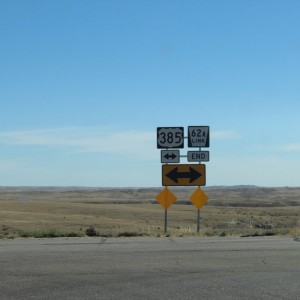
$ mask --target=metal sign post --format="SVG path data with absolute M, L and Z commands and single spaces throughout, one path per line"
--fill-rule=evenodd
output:
M 165 217 L 164 228 L 164 232 L 166 235 L 167 231 L 167 209 L 165 209 Z
M 198 208 L 197 221 L 197 231 L 199 234 L 200 230 L 200 208 Z

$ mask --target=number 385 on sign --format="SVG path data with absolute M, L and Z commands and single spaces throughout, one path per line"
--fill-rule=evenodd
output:
M 184 148 L 184 128 L 182 127 L 158 127 L 157 130 L 157 147 L 158 149 L 171 148 Z

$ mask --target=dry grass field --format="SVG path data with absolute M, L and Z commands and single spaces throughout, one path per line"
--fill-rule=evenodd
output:
M 83 188 L 77 187 L 73 188 L 1 187 L 0 192 L 0 238 L 8 238 L 33 236 L 37 237 L 50 236 L 84 236 L 87 229 L 92 228 L 97 235 L 104 236 L 164 236 L 164 209 L 156 202 L 155 197 L 163 188 Z M 203 188 L 209 197 L 208 203 L 201 209 L 200 236 L 248 235 L 264 235 L 269 234 L 300 235 L 300 188 L 263 188 L 248 186 L 238 186 L 236 187 L 215 187 Z M 179 198 L 168 210 L 168 236 L 181 236 L 196 235 L 196 224 L 197 210 L 188 199 L 196 188 L 172 188 L 173 193 Z

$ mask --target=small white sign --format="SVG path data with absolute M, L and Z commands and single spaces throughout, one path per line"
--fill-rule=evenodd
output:
M 179 150 L 162 150 L 161 153 L 161 163 L 179 163 L 180 161 L 180 154 Z
M 187 158 L 188 162 L 198 162 L 209 161 L 209 151 L 188 151 L 187 154 Z

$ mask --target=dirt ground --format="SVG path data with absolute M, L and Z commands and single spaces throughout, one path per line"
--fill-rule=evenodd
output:
M 121 233 L 130 233 L 134 235 L 140 235 L 159 236 L 164 234 L 164 209 L 154 198 L 163 188 L 132 189 L 78 188 L 7 188 L 1 187 L 0 192 L 0 236 L 5 238 L 11 234 L 41 230 L 50 230 L 54 229 L 69 232 L 73 232 L 84 235 L 87 228 L 91 225 L 100 235 L 115 236 Z M 230 188 L 217 187 L 204 189 L 209 198 L 208 202 L 200 211 L 200 235 L 233 235 L 264 234 L 264 233 L 297 235 L 300 231 L 300 189 L 294 188 L 276 188 L 238 187 Z M 176 188 L 171 190 L 179 199 L 167 210 L 168 234 L 175 236 L 197 235 L 197 210 L 188 198 L 195 189 L 189 188 Z

